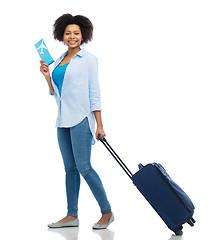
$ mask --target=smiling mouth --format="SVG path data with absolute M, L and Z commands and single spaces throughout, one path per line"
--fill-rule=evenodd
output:
M 69 41 L 68 40 L 69 44 L 73 45 L 77 43 L 77 41 Z

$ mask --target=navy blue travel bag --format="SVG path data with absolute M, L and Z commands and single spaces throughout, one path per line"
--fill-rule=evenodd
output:
M 195 220 L 193 219 L 193 215 L 195 207 L 190 199 L 186 193 L 173 181 L 164 168 L 161 164 L 155 163 L 148 164 L 145 166 L 139 163 L 139 171 L 133 175 L 131 172 L 109 144 L 105 138 L 101 138 L 99 134 L 98 138 L 104 145 L 112 155 L 133 182 L 133 183 L 149 203 L 158 214 L 168 227 L 171 230 L 177 235 L 180 236 L 182 235 L 183 224 L 187 223 L 191 226 L 194 226 Z

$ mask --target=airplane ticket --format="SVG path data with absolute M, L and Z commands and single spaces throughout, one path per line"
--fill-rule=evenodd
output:
M 36 48 L 39 55 L 41 59 L 41 60 L 45 60 L 45 64 L 46 63 L 49 65 L 54 62 L 54 61 L 51 55 L 50 54 L 48 49 L 43 39 L 40 40 L 40 41 L 35 44 L 35 48 Z

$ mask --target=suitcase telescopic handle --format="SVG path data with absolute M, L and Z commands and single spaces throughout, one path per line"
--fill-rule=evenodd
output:
M 132 173 L 124 163 L 113 149 L 109 144 L 106 139 L 101 137 L 99 133 L 98 138 L 104 145 L 111 154 L 122 168 L 128 176 L 131 180 L 133 175 Z

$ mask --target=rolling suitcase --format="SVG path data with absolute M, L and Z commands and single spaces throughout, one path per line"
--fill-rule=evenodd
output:
M 99 134 L 98 138 L 104 145 L 108 150 L 123 169 L 128 176 L 133 182 L 133 183 L 154 209 L 157 213 L 162 219 L 168 227 L 171 230 L 178 236 L 182 235 L 183 224 L 187 223 L 191 226 L 194 226 L 195 220 L 193 219 L 193 215 L 195 207 L 190 199 L 187 195 L 171 178 L 161 164 L 155 163 L 148 164 L 145 166 L 139 163 L 139 171 L 133 175 L 128 168 L 116 153 L 109 144 L 105 138 L 101 138 Z

